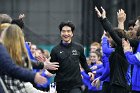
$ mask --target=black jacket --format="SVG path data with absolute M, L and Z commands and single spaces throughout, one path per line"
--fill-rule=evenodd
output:
M 61 41 L 61 43 L 52 49 L 51 54 L 51 62 L 59 62 L 59 66 L 60 66 L 58 70 L 58 71 L 54 72 L 56 73 L 55 81 L 57 82 L 57 87 L 61 87 L 62 88 L 67 89 L 75 87 L 80 87 L 82 84 L 81 76 L 80 72 L 80 68 L 79 63 L 83 67 L 86 72 L 90 72 L 91 71 L 88 67 L 86 60 L 86 58 L 84 54 L 84 49 L 80 44 L 74 43 L 73 42 L 67 45 L 64 45 Z
M 127 60 L 124 54 L 122 44 L 122 37 L 118 36 L 118 34 L 112 30 L 114 29 L 109 21 L 105 18 L 106 19 L 102 19 L 101 22 L 102 25 L 107 32 L 109 32 L 110 35 L 117 45 L 115 48 L 115 50 L 111 55 L 109 59 L 110 65 L 110 83 L 113 85 L 114 84 L 127 88 L 129 88 L 129 85 L 127 83 L 127 78 L 126 73 L 127 75 L 128 68 L 130 65 L 127 61 Z M 135 44 L 136 46 L 138 45 L 136 44 Z

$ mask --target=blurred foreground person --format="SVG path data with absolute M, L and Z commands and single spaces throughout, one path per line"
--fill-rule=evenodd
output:
M 4 75 L 8 75 L 12 77 L 12 78 L 16 78 L 22 80 L 22 81 L 33 82 L 41 84 L 44 84 L 46 82 L 46 78 L 42 77 L 39 73 L 35 73 L 31 71 L 30 71 L 27 69 L 20 67 L 15 64 L 14 63 L 7 51 L 6 49 L 2 44 L 1 42 L 0 44 L 0 77 Z M 0 93 L 4 93 L 3 87 L 2 86 L 0 82 Z M 1 16 L 0 18 L 0 26 L 1 24 Z M 1 41 L 1 37 L 0 40 Z

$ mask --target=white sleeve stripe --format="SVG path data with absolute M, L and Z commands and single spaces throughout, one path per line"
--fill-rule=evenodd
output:
M 140 61 L 140 52 L 137 52 L 135 55 L 138 60 Z

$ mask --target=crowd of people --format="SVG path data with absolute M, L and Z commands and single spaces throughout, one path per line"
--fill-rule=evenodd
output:
M 41 71 L 33 71 L 33 69 L 36 69 L 45 70 L 44 72 L 46 75 L 51 77 L 50 73 L 47 72 L 47 69 L 52 70 L 58 70 L 59 64 L 58 62 L 51 63 L 47 57 L 50 55 L 48 54 L 46 58 L 45 56 L 46 52 L 45 51 L 42 53 L 45 53 L 41 55 L 42 51 L 40 54 L 39 50 L 34 50 L 36 51 L 36 55 L 34 57 L 30 50 L 30 46 L 29 46 L 26 41 L 25 43 L 23 31 L 22 29 L 24 25 L 22 19 L 24 15 L 20 15 L 19 19 L 12 19 L 9 15 L 5 14 L 0 14 L 0 42 L 1 40 L 0 47 L 1 50 L 0 55 L 1 55 L 0 60 L 0 72 L 1 78 L 0 89 L 0 93 L 32 93 L 30 92 L 37 93 L 47 93 L 42 91 L 41 91 L 36 88 L 33 87 L 33 83 L 34 85 L 34 86 L 47 84 L 48 83 L 48 79 L 45 76 L 41 75 Z
M 140 77 L 139 79 L 140 73 L 140 45 L 139 41 L 140 31 L 140 16 L 136 20 L 130 21 L 128 31 L 125 30 L 124 23 L 126 19 L 126 13 L 121 8 L 117 13 L 118 27 L 113 27 L 107 18 L 105 9 L 99 7 L 95 7 L 95 10 L 103 28 L 104 28 L 104 32 L 101 38 L 101 42 L 93 42 L 90 46 L 89 57 L 85 57 L 84 48 L 81 44 L 77 43 L 72 40 L 73 36 L 74 36 L 75 26 L 72 22 L 60 22 L 59 27 L 61 40 L 59 44 L 54 47 L 50 53 L 48 50 L 44 50 L 40 48 L 31 42 L 25 40 L 24 34 L 24 23 L 23 21 L 24 15 L 20 15 L 18 19 L 12 19 L 9 15 L 5 14 L 0 14 L 0 93 L 140 93 Z

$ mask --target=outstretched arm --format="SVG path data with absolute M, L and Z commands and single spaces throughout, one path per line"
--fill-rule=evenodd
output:
M 106 17 L 106 12 L 101 6 L 102 12 L 102 13 L 96 8 L 98 7 L 95 7 L 95 11 L 96 11 L 98 16 L 101 20 L 100 21 L 105 31 L 109 32 L 110 35 L 115 42 L 116 44 L 121 45 L 122 44 L 122 40 L 121 39 L 113 30 L 114 29 L 110 22 L 109 21 Z
M 108 38 L 109 37 L 105 36 L 105 31 L 102 37 L 102 50 L 104 54 L 110 55 L 114 50 L 114 48 L 111 48 L 109 44 Z
M 117 45 L 121 45 L 122 41 L 120 37 L 113 31 L 113 27 L 109 21 L 106 17 L 106 12 L 101 6 L 102 12 L 102 13 L 99 11 L 97 7 L 95 7 L 95 11 L 96 11 L 98 16 L 100 19 L 100 21 L 102 25 L 105 30 L 105 31 L 109 32 L 110 35 Z M 139 43 L 139 39 L 130 39 L 128 38 L 129 41 L 131 46 L 135 48 L 137 48 Z M 121 22 L 126 21 L 125 20 L 125 18 L 126 16 L 122 10 L 121 10 L 119 14 L 117 15 L 122 16 L 123 15 L 124 16 L 122 19 L 120 16 L 118 20 Z M 118 26 L 121 28 L 123 27 Z M 122 23 L 119 24 L 121 25 Z
M 102 74 L 99 78 L 102 82 L 103 81 L 109 76 L 110 72 L 109 62 L 109 58 L 105 55 L 103 55 L 102 59 L 104 66 L 104 70 Z
M 128 40 L 127 41 L 123 39 L 122 38 L 122 43 L 124 51 L 125 57 L 126 55 L 126 58 L 130 64 L 139 65 L 140 67 L 140 52 L 138 52 L 134 54 L 133 55 L 132 46 L 131 48 L 130 44 Z M 139 45 L 140 47 L 140 44 Z M 139 48 L 138 47 L 138 49 L 139 49 Z
M 1 43 L 0 45 L 0 74 L 5 74 L 11 76 L 13 78 L 20 79 L 21 81 L 30 82 L 34 82 L 40 84 L 46 83 L 46 79 L 39 74 L 40 73 L 35 73 L 32 71 L 30 71 L 27 69 L 20 67 L 15 64 L 14 63 L 11 58 L 6 49 Z

